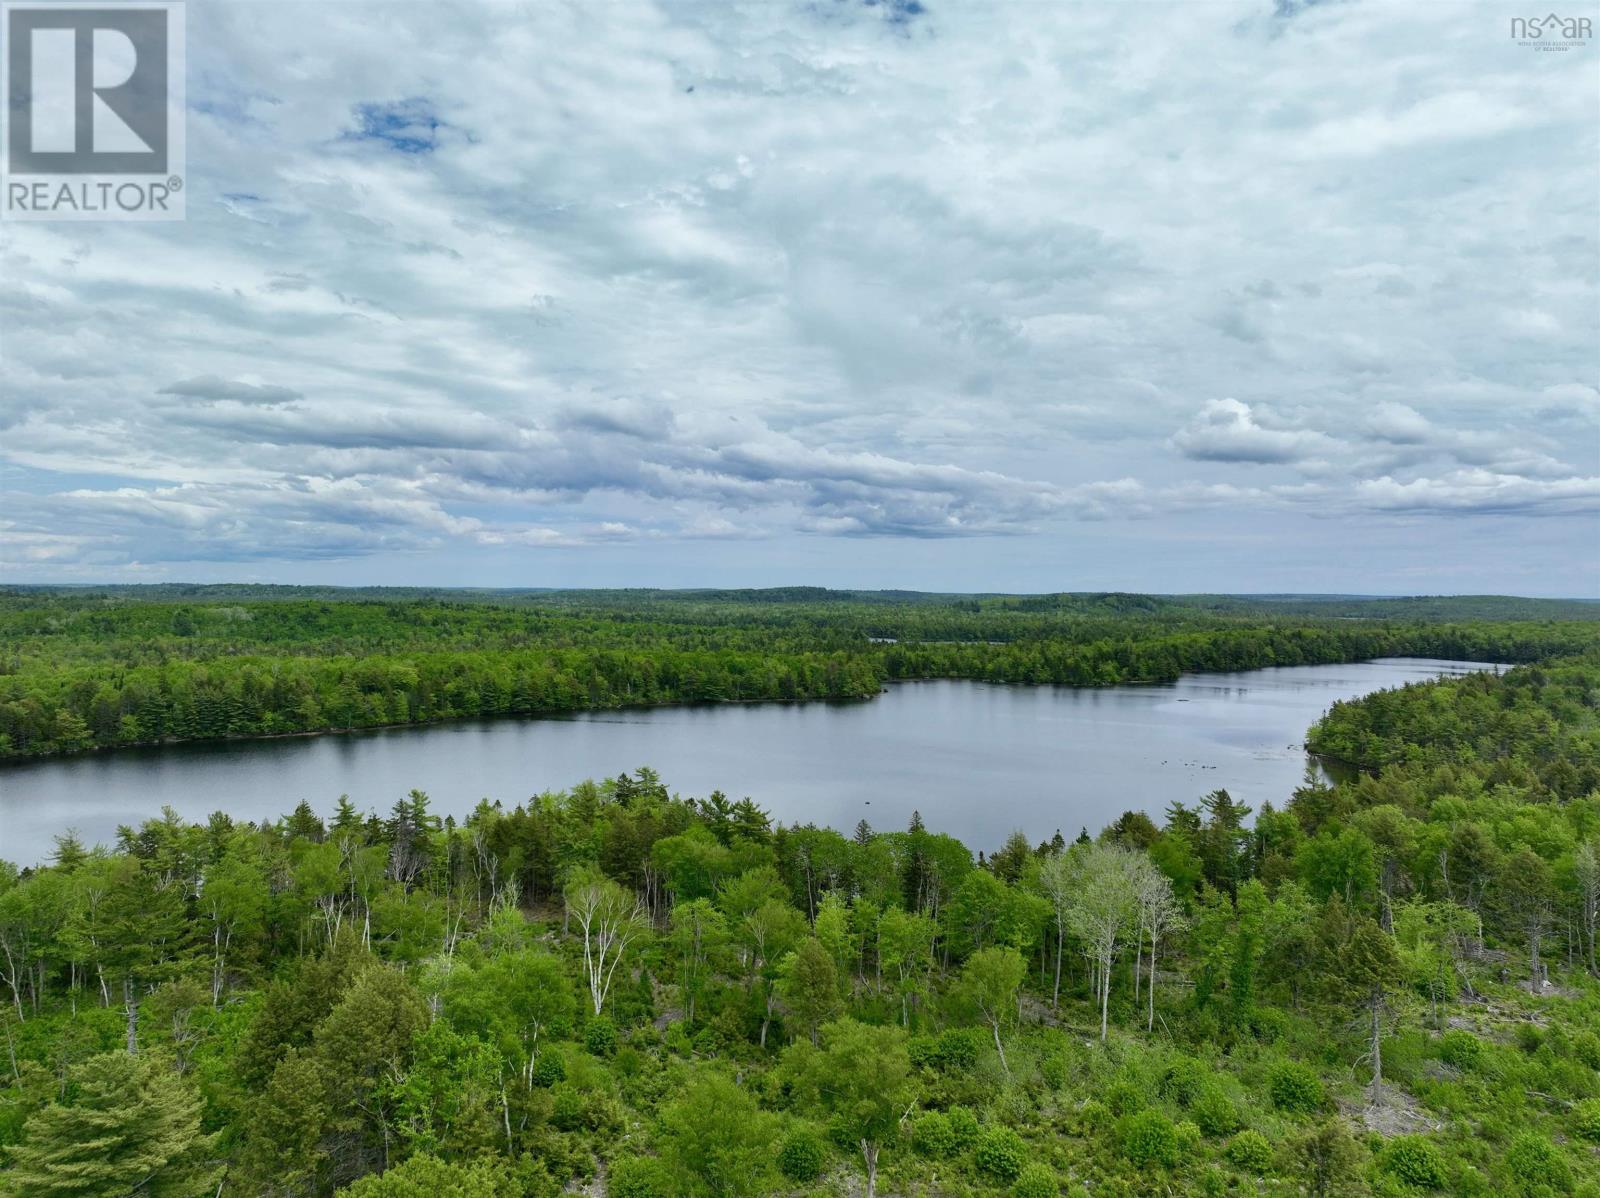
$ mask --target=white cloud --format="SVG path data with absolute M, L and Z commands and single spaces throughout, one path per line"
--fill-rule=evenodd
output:
M 1340 513 L 1352 545 L 1373 546 L 1388 514 L 1481 513 L 1505 550 L 1576 561 L 1591 536 L 1582 484 L 1597 473 L 1600 249 L 1589 145 L 1599 113 L 1583 55 L 1531 55 L 1505 42 L 1491 16 L 1444 6 L 1310 5 L 1281 20 L 1267 0 L 1139 6 L 785 5 L 388 5 L 362 1 L 331 9 L 313 37 L 291 5 L 191 6 L 190 219 L 174 225 L 7 225 L 0 229 L 0 450 L 8 520 L 0 551 L 38 576 L 93 565 L 348 561 L 348 577 L 458 555 L 461 571 L 509 582 L 541 546 L 584 548 L 619 578 L 652 546 L 687 539 L 781 569 L 833 535 L 828 559 L 876 570 L 894 544 L 976 586 L 971 563 L 1071 557 L 1091 538 L 1106 578 L 1153 556 L 1119 537 L 1184 539 L 1191 515 L 1293 541 L 1310 515 Z M 1443 549 L 1420 532 L 1389 548 L 1396 571 Z M 1238 571 L 1168 585 L 1247 587 Z

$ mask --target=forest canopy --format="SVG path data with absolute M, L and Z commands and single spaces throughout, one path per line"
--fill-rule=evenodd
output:
M 387 592 L 219 586 L 208 587 L 14 589 L 0 592 L 0 760 L 174 741 L 301 734 L 484 717 L 531 716 L 586 709 L 682 703 L 869 699 L 894 680 L 941 678 L 1086 686 L 1170 681 L 1185 672 L 1332 663 L 1398 654 L 1517 663 L 1600 645 L 1600 605 L 1519 599 L 1359 600 L 1132 595 L 954 596 L 789 589 L 747 592 Z
M 1389 691 L 1334 708 L 1309 741 L 1360 766 L 1335 785 L 1316 780 L 1253 813 L 1221 789 L 1153 816 L 1133 808 L 1095 837 L 966 845 L 913 819 L 905 829 L 776 826 L 753 799 L 678 796 L 648 767 L 509 807 L 485 802 L 463 822 L 435 817 L 425 794 L 400 795 L 387 813 L 301 805 L 273 823 L 152 818 L 100 850 L 63 834 L 50 865 L 0 873 L 0 1194 L 552 1197 L 577 1184 L 623 1198 L 859 1192 L 1132 1198 L 1136 1195 L 1600 1195 L 1600 996 L 1595 945 L 1600 906 L 1600 658 L 1591 653 Z

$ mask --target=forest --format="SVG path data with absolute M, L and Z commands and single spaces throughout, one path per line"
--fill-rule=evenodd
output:
M 1185 672 L 1331 663 L 1402 654 L 1519 663 L 1600 646 L 1600 604 L 1514 599 L 1356 600 L 1107 594 L 952 596 L 791 588 L 770 591 L 604 592 L 381 591 L 219 586 L 126 588 L 14 588 L 0 592 L 0 760 L 176 741 L 303 734 L 473 718 L 542 715 L 586 709 L 683 703 L 870 699 L 893 680 L 941 678 L 1084 686 L 1170 681 Z
M 1252 812 L 1220 789 L 1151 817 L 1132 809 L 1094 837 L 966 845 L 931 828 L 776 826 L 753 798 L 679 797 L 648 767 L 509 807 L 485 803 L 459 825 L 414 791 L 383 812 L 301 805 L 271 824 L 150 818 L 102 850 L 63 834 L 48 865 L 0 868 L 0 1192 L 9 1195 L 241 1195 L 469 1198 L 905 1195 L 1132 1198 L 1144 1195 L 1600 1197 L 1600 659 L 1576 625 L 1292 627 L 1160 611 L 1114 651 L 1131 655 L 1353 653 L 1364 638 L 1459 637 L 1487 656 L 1539 655 L 1525 667 L 1405 687 L 1334 707 L 1307 741 L 1347 767 Z M 570 619 L 593 626 L 595 662 L 818 652 L 808 614 L 607 620 L 599 609 L 332 605 L 296 598 L 239 617 L 188 605 L 8 610 L 12 675 L 67 699 L 78 677 L 111 687 L 302 661 L 313 683 L 337 644 L 390 645 L 397 661 L 432 660 L 414 647 L 445 637 L 488 669 L 520 627 L 556 656 Z M 847 601 L 845 627 L 1017 631 L 1000 645 L 1063 663 L 1107 638 L 1078 643 L 1043 615 L 888 603 L 885 622 Z M 1018 661 L 975 639 L 944 648 L 826 649 L 870 668 Z M 56 635 L 64 652 L 56 690 L 38 663 Z M 167 632 L 136 651 L 141 625 Z

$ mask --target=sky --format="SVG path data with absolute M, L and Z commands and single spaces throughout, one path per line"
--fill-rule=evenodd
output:
M 946 590 L 1600 594 L 1600 43 L 1541 53 L 1509 36 L 1523 5 L 1276 0 L 1078 5 L 907 0 L 726 3 L 214 3 L 188 4 L 187 220 L 167 223 L 0 224 L 0 578 L 11 582 L 179 581 L 526 586 L 818 585 Z

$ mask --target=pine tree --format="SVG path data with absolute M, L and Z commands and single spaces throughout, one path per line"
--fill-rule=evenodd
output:
M 82 1198 L 117 1198 L 134 1193 L 151 1198 L 190 1198 L 213 1190 L 221 1167 L 213 1158 L 215 1136 L 201 1134 L 201 1099 L 161 1057 L 114 1052 L 95 1057 L 72 1070 L 71 1102 L 53 1102 L 33 1114 L 24 1125 L 21 1143 L 14 1148 L 12 1169 L 0 1179 L 1 1193 L 18 1198 L 49 1198 L 54 1195 Z

